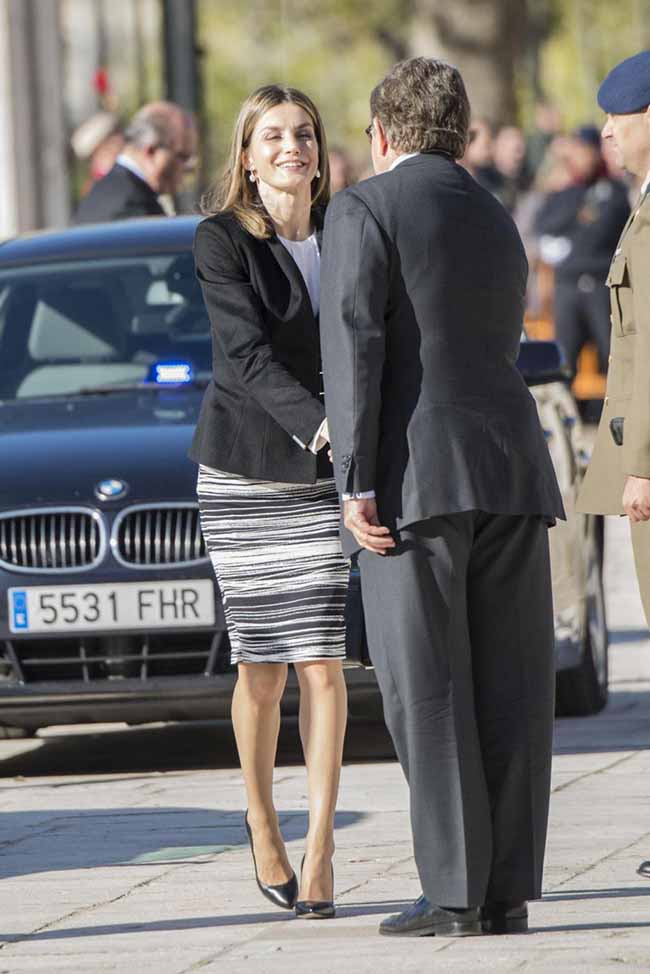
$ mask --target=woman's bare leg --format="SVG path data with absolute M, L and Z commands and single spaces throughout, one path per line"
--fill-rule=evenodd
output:
M 295 664 L 300 687 L 300 733 L 308 775 L 309 795 L 309 827 L 306 844 L 305 859 L 299 898 L 303 900 L 331 900 L 333 896 L 331 862 L 334 851 L 334 817 L 337 798 L 347 717 L 347 693 L 341 662 L 337 660 L 323 660 Z
M 255 663 L 239 663 L 238 677 L 232 700 L 232 721 L 247 794 L 248 820 L 253 836 L 254 849 L 260 881 L 269 885 L 279 885 L 289 881 L 293 871 L 288 859 L 273 801 L 273 776 L 280 725 L 280 702 L 286 682 L 287 664 Z

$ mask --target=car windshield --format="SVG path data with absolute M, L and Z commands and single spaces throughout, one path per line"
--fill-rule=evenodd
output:
M 134 386 L 151 387 L 162 378 L 206 382 L 210 375 L 210 327 L 195 274 L 191 252 L 132 256 L 115 259 L 91 259 L 0 270 L 0 401 L 97 393 L 105 393 Z

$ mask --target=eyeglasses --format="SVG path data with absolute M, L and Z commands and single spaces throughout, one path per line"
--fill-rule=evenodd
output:
M 374 130 L 373 123 L 371 122 L 364 130 L 364 132 L 368 138 L 369 141 L 372 141 Z
M 163 144 L 158 144 L 155 148 L 163 149 L 171 153 L 175 160 L 188 170 L 194 169 L 198 161 L 198 156 L 194 153 L 190 153 L 182 151 L 176 151 L 170 146 Z

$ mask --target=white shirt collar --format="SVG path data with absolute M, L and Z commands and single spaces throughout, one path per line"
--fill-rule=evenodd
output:
M 390 166 L 388 171 L 391 171 L 407 159 L 412 158 L 422 153 L 418 152 L 411 152 L 402 154 L 396 158 Z
M 116 163 L 130 171 L 147 184 L 147 180 L 145 175 L 141 168 L 127 155 L 121 152 L 116 159 Z

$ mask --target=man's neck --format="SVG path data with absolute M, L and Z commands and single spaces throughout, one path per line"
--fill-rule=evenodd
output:
M 394 169 L 406 160 L 414 157 L 420 154 L 419 152 L 410 152 L 406 153 L 402 153 L 396 156 L 390 166 L 390 170 Z

